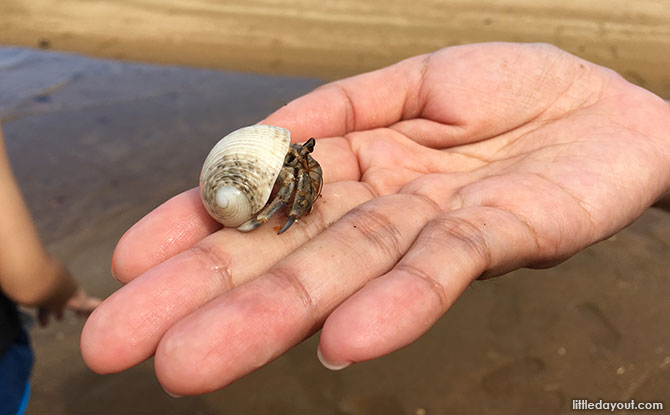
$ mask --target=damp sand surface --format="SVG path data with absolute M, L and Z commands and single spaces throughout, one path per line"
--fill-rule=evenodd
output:
M 569 414 L 573 398 L 650 401 L 667 400 L 670 385 L 670 334 L 668 330 L 670 249 L 670 215 L 651 209 L 632 225 L 611 238 L 586 249 L 559 266 L 546 270 L 519 270 L 501 278 L 473 283 L 452 309 L 419 341 L 389 356 L 332 373 L 322 367 L 316 357 L 317 334 L 268 365 L 221 391 L 202 396 L 174 399 L 165 394 L 155 379 L 151 360 L 120 374 L 99 376 L 86 369 L 79 352 L 79 335 L 84 322 L 72 316 L 45 329 L 34 328 L 31 332 L 37 358 L 29 414 L 346 414 Z M 58 53 L 0 47 L 0 117 L 13 167 L 41 234 L 51 252 L 63 259 L 86 290 L 104 298 L 120 287 L 109 273 L 112 249 L 123 233 L 146 213 L 175 194 L 195 186 L 202 160 L 215 141 L 227 131 L 256 122 L 283 104 L 323 83 L 320 79 L 262 75 L 97 60 Z

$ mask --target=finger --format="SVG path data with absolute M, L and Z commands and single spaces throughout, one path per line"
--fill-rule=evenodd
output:
M 67 304 L 67 308 L 75 312 L 79 315 L 87 315 L 89 314 L 102 303 L 101 299 L 95 297 L 91 297 L 84 295 L 84 297 L 80 298 L 71 299 Z
M 420 234 L 407 254 L 390 272 L 368 284 L 338 307 L 328 318 L 324 324 L 319 347 L 319 356 L 326 367 L 334 369 L 343 368 L 354 362 L 359 362 L 382 356 L 407 345 L 425 333 L 451 306 L 471 282 L 486 271 L 497 274 L 511 270 L 528 262 L 535 247 L 535 239 L 529 229 L 514 216 L 504 210 L 487 207 L 476 207 L 457 210 L 444 215 L 429 224 Z
M 489 277 L 499 275 L 520 267 L 568 257 L 598 239 L 592 233 L 588 217 L 584 216 L 574 197 L 565 192 L 556 192 L 556 185 L 540 178 L 536 175 L 508 174 L 486 177 L 459 188 L 458 196 L 445 215 L 425 227 L 408 253 L 392 271 L 376 280 L 351 297 L 329 316 L 322 331 L 320 354 L 326 365 L 336 368 L 355 362 L 375 358 L 404 346 L 419 337 L 449 308 L 471 281 L 480 276 Z M 439 194 L 448 192 L 426 178 L 424 185 L 410 184 L 404 190 L 420 193 L 430 188 Z
M 112 273 L 119 281 L 126 283 L 153 267 L 171 257 L 189 248 L 199 241 L 221 228 L 221 225 L 212 219 L 206 211 L 201 201 L 198 188 L 194 188 L 172 198 L 154 210 L 129 229 L 117 244 L 112 261 Z M 355 181 L 361 178 L 357 162 L 345 138 L 320 139 L 315 147 L 314 157 L 321 164 L 325 183 L 351 180 Z
M 199 189 L 195 188 L 175 196 L 155 209 L 139 221 L 124 234 L 115 248 L 112 260 L 112 274 L 121 282 L 126 283 L 155 265 L 187 248 L 222 227 L 207 213 L 200 198 Z
M 324 186 L 323 196 L 314 206 L 313 211 L 280 236 L 275 233 L 285 218 L 275 217 L 256 231 L 249 233 L 240 233 L 233 229 L 224 229 L 206 238 L 185 251 L 154 267 L 110 296 L 93 313 L 87 322 L 82 333 L 81 346 L 84 359 L 93 370 L 100 373 L 117 372 L 128 368 L 152 356 L 161 337 L 170 326 L 213 299 L 257 276 L 271 267 L 282 258 L 322 231 L 352 208 L 374 197 L 366 186 L 358 182 L 340 182 Z
M 161 340 L 154 361 L 159 381 L 170 392 L 178 394 L 196 394 L 218 389 L 276 357 L 314 331 L 333 308 L 371 279 L 388 271 L 408 248 L 422 227 L 439 213 L 435 203 L 418 196 L 408 195 L 392 195 L 372 200 L 354 209 L 320 235 L 312 239 L 279 263 L 267 273 L 210 302 L 171 327 Z
M 48 325 L 49 321 L 49 312 L 48 310 L 43 308 L 39 308 L 38 311 L 38 320 L 41 327 L 45 327 Z
M 102 303 L 102 299 L 95 297 L 87 297 L 85 301 L 85 302 L 81 308 L 81 310 L 89 314 Z
M 413 57 L 386 68 L 327 84 L 306 95 L 295 100 L 271 115 L 262 122 L 288 128 L 297 137 L 307 138 L 311 135 L 322 136 L 343 136 L 350 132 L 390 126 L 421 143 L 436 148 L 475 142 L 509 131 L 532 120 L 553 119 L 563 116 L 573 102 L 588 99 L 599 92 L 596 85 L 610 82 L 615 76 L 600 71 L 591 64 L 549 45 L 531 44 L 488 43 L 445 48 L 432 54 Z M 429 122 L 414 122 L 415 119 L 423 119 Z
M 318 88 L 312 92 L 291 102 L 266 118 L 262 123 L 280 126 L 289 129 L 296 138 L 304 140 L 312 136 L 319 137 L 343 136 L 351 131 L 359 131 L 388 126 L 404 118 L 413 118 L 419 115 L 424 103 L 424 98 L 421 94 L 421 83 L 428 55 L 414 57 L 382 69 L 330 83 Z

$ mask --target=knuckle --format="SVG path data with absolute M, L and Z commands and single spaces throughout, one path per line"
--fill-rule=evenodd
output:
M 353 228 L 357 230 L 364 239 L 375 248 L 381 251 L 388 258 L 398 258 L 403 254 L 405 249 L 403 241 L 402 233 L 396 224 L 386 215 L 378 211 L 373 207 L 366 205 L 362 205 L 350 211 L 345 217 L 345 221 L 347 228 Z
M 492 255 L 490 247 L 484 234 L 480 227 L 466 219 L 450 215 L 444 215 L 432 221 L 427 228 L 427 237 L 431 243 L 448 244 L 452 250 L 454 241 L 458 242 L 465 251 L 481 265 L 482 271 L 488 269 L 492 263 Z
M 272 283 L 277 288 L 278 292 L 285 293 L 291 298 L 295 298 L 302 307 L 309 312 L 313 313 L 315 309 L 315 302 L 312 295 L 303 281 L 304 275 L 301 267 L 295 267 L 285 264 L 279 264 L 268 271 L 266 280 Z
M 332 85 L 341 95 L 345 103 L 346 123 L 345 127 L 347 132 L 356 130 L 357 119 L 356 112 L 356 107 L 350 91 L 341 83 L 335 81 Z
M 439 203 L 434 199 L 431 193 L 426 194 L 419 192 L 410 193 L 412 197 L 421 203 L 425 205 L 431 210 L 434 215 L 440 214 L 443 210 Z
M 401 263 L 397 265 L 396 270 L 401 272 L 411 277 L 424 282 L 435 295 L 438 299 L 442 310 L 445 312 L 453 301 L 448 294 L 446 289 L 434 276 L 417 266 L 406 263 Z
M 226 290 L 232 289 L 235 285 L 232 276 L 231 268 L 232 258 L 224 249 L 214 244 L 208 244 L 202 243 L 189 248 L 190 253 L 199 263 L 202 268 L 209 271 L 206 275 L 213 273 L 219 277 L 219 284 Z

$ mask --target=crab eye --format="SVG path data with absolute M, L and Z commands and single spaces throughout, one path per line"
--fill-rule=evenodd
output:
M 286 157 L 285 163 L 292 163 L 295 159 L 295 155 L 292 153 L 288 153 Z
M 314 137 L 311 137 L 304 145 L 309 153 L 313 152 L 314 150 L 315 145 L 315 141 Z

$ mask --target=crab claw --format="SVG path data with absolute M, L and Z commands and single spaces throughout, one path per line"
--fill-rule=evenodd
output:
M 289 216 L 287 221 L 277 234 L 280 234 L 284 232 L 296 221 L 296 217 L 294 216 Z

